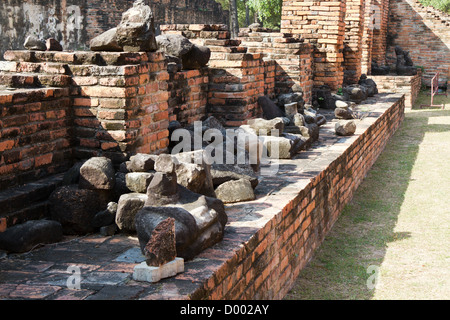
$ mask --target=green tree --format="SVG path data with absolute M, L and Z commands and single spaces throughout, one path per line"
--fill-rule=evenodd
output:
M 246 27 L 251 24 L 258 21 L 258 22 L 262 23 L 262 26 L 267 28 L 276 29 L 280 27 L 281 16 L 282 0 L 235 0 L 237 7 L 237 15 L 240 27 Z M 224 10 L 231 10 L 230 2 L 234 0 L 214 0 L 221 4 Z M 232 15 L 230 11 L 230 21 Z M 230 22 L 230 27 L 232 26 Z
M 280 28 L 281 18 L 282 4 L 283 0 L 248 0 L 249 7 L 252 8 L 257 15 L 260 22 L 262 22 L 263 27 L 275 29 Z

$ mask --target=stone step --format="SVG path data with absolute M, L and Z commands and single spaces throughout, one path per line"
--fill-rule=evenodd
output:
M 0 219 L 7 222 L 8 227 L 18 223 L 21 223 L 27 220 L 41 218 L 47 215 L 47 200 L 50 195 L 62 182 L 64 174 L 60 173 L 34 182 L 0 191 L 0 209 L 1 207 Z
M 220 46 L 231 47 L 238 46 L 242 43 L 241 42 L 240 40 L 228 39 L 205 39 L 204 44 L 206 46 Z
M 248 49 L 247 47 L 231 46 L 232 47 L 216 46 L 209 46 L 211 52 L 215 52 L 232 53 L 246 53 Z
M 82 51 L 71 52 L 51 51 L 40 51 L 18 50 L 10 50 L 5 52 L 4 56 L 5 62 L 0 62 L 0 69 L 2 64 L 7 65 L 8 61 L 11 68 L 12 63 L 21 63 L 19 64 L 27 66 L 27 63 L 32 63 L 39 64 L 36 66 L 50 66 L 67 68 L 67 65 L 97 65 L 101 66 L 108 65 L 128 65 L 139 64 L 142 62 L 152 61 L 156 59 L 161 59 L 161 52 L 149 52 L 145 53 L 141 52 L 104 52 Z
M 0 73 L 0 86 L 15 88 L 28 88 L 51 87 L 68 87 L 71 83 L 71 77 L 67 75 L 55 74 L 20 73 Z
M 23 209 L 15 211 L 10 213 L 6 216 L 1 218 L 6 228 L 19 224 L 23 223 L 30 220 L 38 220 L 49 217 L 49 211 L 48 207 L 50 202 L 46 200 L 47 201 L 42 201 L 31 205 Z

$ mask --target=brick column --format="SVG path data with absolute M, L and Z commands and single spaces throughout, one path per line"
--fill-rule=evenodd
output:
M 359 80 L 361 73 L 362 44 L 362 40 L 364 28 L 364 14 L 365 0 L 347 0 L 345 21 L 346 25 L 345 29 L 344 50 L 344 82 L 350 83 L 355 83 Z
M 281 28 L 281 33 L 287 33 L 298 34 L 308 42 L 315 46 L 313 55 L 314 59 L 314 67 L 313 74 L 315 86 L 326 85 L 330 86 L 332 90 L 338 89 L 343 84 L 343 56 L 345 25 L 344 21 L 346 9 L 346 1 L 317 1 L 313 2 L 286 0 L 283 2 Z
M 361 74 L 370 74 L 371 72 L 372 51 L 373 41 L 373 37 L 374 15 L 374 6 L 373 4 L 375 0 L 365 0 L 364 15 L 364 23 L 362 39 L 361 47 L 362 51 L 361 62 Z
M 263 96 L 266 88 L 265 77 L 266 66 L 260 53 L 247 53 L 247 48 L 240 45 L 242 41 L 231 38 L 226 25 L 188 25 L 179 24 L 175 25 L 161 25 L 161 33 L 166 34 L 180 34 L 186 37 L 195 44 L 209 47 L 211 51 L 211 57 L 209 61 L 208 76 L 208 95 L 206 109 L 207 116 L 212 115 L 224 122 L 228 126 L 239 126 L 248 120 L 262 115 L 262 111 L 257 102 L 258 97 Z M 266 68 L 270 73 L 270 66 Z M 274 83 L 272 78 L 269 83 Z M 272 86 L 268 85 L 267 90 Z
M 265 72 L 265 78 L 266 90 L 265 94 L 273 98 L 278 95 L 291 92 L 292 91 L 296 92 L 301 91 L 306 102 L 310 103 L 312 88 L 312 46 L 308 43 L 303 43 L 301 38 L 291 36 L 293 35 L 274 32 L 241 32 L 238 39 L 242 41 L 241 45 L 248 47 L 248 53 L 261 53 L 268 68 L 274 68 L 274 75 L 268 71 Z M 274 86 L 271 92 L 268 84 Z
M 373 26 L 373 41 L 372 56 L 372 60 L 376 61 L 380 65 L 386 65 L 386 41 L 388 20 L 389 8 L 389 0 L 373 0 L 373 4 L 372 7 L 374 12 L 374 16 L 375 22 Z

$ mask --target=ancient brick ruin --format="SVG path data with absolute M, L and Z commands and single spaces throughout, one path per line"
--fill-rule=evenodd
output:
M 68 0 L 64 1 L 48 0 L 34 0 L 30 1 L 12 0 L 0 2 L 0 25 L 2 32 L 0 40 L 0 57 L 8 49 L 21 49 L 27 35 L 33 34 L 46 39 L 52 37 L 61 42 L 66 50 L 85 50 L 89 48 L 89 41 L 96 36 L 118 24 L 124 11 L 128 9 L 131 1 L 107 0 Z M 187 1 L 171 0 L 166 1 L 156 0 L 150 0 L 149 4 L 155 16 L 156 26 L 176 23 L 209 24 L 214 23 L 219 24 L 228 23 L 228 11 L 222 9 L 220 5 L 212 0 L 191 0 Z
M 101 209 L 92 205 L 90 217 L 126 210 L 165 216 L 166 205 L 174 204 L 186 211 L 196 211 L 181 196 L 186 197 L 215 216 L 202 225 L 200 217 L 194 224 L 197 233 L 190 238 L 196 249 L 185 248 L 187 260 L 196 255 L 212 261 L 214 273 L 197 275 L 193 264 L 186 277 L 199 277 L 196 288 L 185 294 L 191 298 L 231 299 L 246 298 L 281 298 L 289 289 L 298 273 L 311 257 L 392 135 L 401 123 L 405 106 L 411 108 L 422 84 L 422 71 L 407 65 L 415 73 L 407 75 L 394 74 L 399 57 L 391 57 L 394 44 L 409 50 L 401 32 L 391 38 L 394 29 L 390 27 L 402 14 L 391 8 L 403 5 L 411 0 L 393 1 L 354 0 L 340 1 L 298 1 L 284 0 L 280 30 L 269 30 L 261 27 L 243 28 L 236 39 L 231 38 L 227 25 L 218 21 L 215 13 L 211 24 L 202 14 L 194 16 L 202 23 L 158 24 L 159 34 L 181 36 L 196 46 L 208 49 L 208 64 L 186 69 L 181 61 L 159 50 L 97 51 L 87 49 L 55 51 L 51 50 L 7 50 L 0 64 L 0 200 L 3 210 L 0 214 L 0 234 L 29 221 L 51 218 L 56 201 L 77 196 L 89 198 L 88 205 L 101 203 Z M 203 121 L 203 129 L 234 130 L 259 137 L 259 142 L 267 149 L 277 137 L 255 133 L 260 126 L 268 126 L 280 135 L 283 151 L 274 162 L 281 166 L 276 175 L 260 177 L 258 170 L 230 172 L 233 177 L 221 181 L 214 167 L 202 162 L 199 170 L 207 172 L 201 186 L 193 186 L 176 179 L 189 166 L 177 163 L 171 155 L 171 136 L 178 127 L 190 130 L 199 121 Z M 107 199 L 99 181 L 84 181 L 83 166 L 87 173 L 101 168 L 111 171 L 118 187 L 126 186 L 128 191 L 109 188 L 112 194 Z M 236 201 L 219 200 L 220 187 L 231 181 L 245 184 L 251 195 Z M 442 81 L 447 82 L 448 51 L 427 54 L 437 58 Z M 120 230 L 135 232 L 146 228 L 115 219 Z M 102 32 L 115 27 L 121 20 L 117 17 L 101 26 Z M 161 22 L 163 3 L 153 9 L 155 20 Z M 178 12 L 165 9 L 163 22 L 169 22 Z M 166 196 L 174 201 L 160 204 L 162 209 L 149 209 Z M 127 210 L 119 201 L 134 193 Z M 411 50 L 410 54 L 415 66 L 421 53 Z M 215 234 L 212 241 L 198 242 L 206 234 Z M 427 75 L 435 71 L 423 61 L 422 65 Z M 86 12 L 87 19 L 98 17 L 100 13 Z M 89 40 L 100 34 L 99 30 L 88 33 Z M 164 292 L 154 291 L 157 297 L 164 298 Z M 437 36 L 442 43 L 448 43 L 448 38 Z M 90 225 L 85 233 L 99 230 Z M 223 248 L 213 246 L 223 240 Z M 101 13 L 111 19 L 115 14 Z M 381 73 L 371 74 L 374 67 Z

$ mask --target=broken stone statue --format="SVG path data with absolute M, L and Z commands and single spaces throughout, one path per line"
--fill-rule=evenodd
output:
M 177 258 L 175 226 L 175 219 L 170 217 L 169 217 L 162 221 L 154 228 L 149 240 L 148 241 L 143 250 L 146 260 L 134 268 L 133 279 L 139 281 L 156 282 L 164 278 L 175 276 L 176 274 L 184 271 L 184 258 Z
M 225 210 L 223 202 L 218 199 L 202 195 L 191 191 L 177 183 L 177 173 L 171 157 L 165 157 L 166 166 L 160 171 L 156 171 L 155 175 L 147 189 L 147 199 L 144 205 L 137 213 L 135 217 L 135 227 L 142 251 L 145 255 L 145 248 L 155 229 L 159 223 L 169 217 L 175 218 L 176 249 L 178 256 L 186 260 L 191 259 L 200 252 L 210 246 L 216 243 L 222 239 L 225 225 L 228 219 Z
M 93 51 L 129 51 L 133 52 L 146 51 L 156 51 L 158 47 L 156 42 L 155 33 L 154 19 L 152 11 L 150 7 L 146 5 L 144 0 L 136 0 L 133 4 L 132 8 L 123 13 L 121 21 L 118 26 L 107 31 L 92 39 L 90 43 L 90 49 Z
M 202 67 L 206 66 L 209 61 L 211 54 L 211 50 L 207 47 L 194 44 L 187 38 L 182 35 L 174 34 L 166 34 L 162 35 L 159 35 L 155 38 L 158 46 L 158 50 L 163 52 L 169 57 L 181 60 L 181 64 L 183 69 L 198 69 Z
M 397 46 L 395 47 L 396 59 L 396 71 L 398 75 L 416 75 L 417 73 L 417 69 L 413 64 L 412 59 L 411 59 L 408 51 L 404 51 L 401 47 Z

